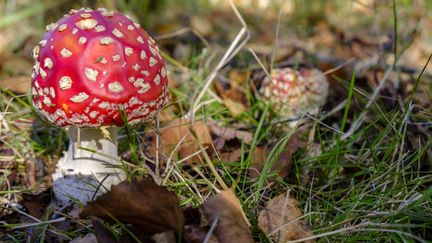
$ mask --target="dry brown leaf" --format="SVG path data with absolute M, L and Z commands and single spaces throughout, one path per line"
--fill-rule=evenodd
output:
M 207 17 L 191 16 L 190 20 L 190 24 L 191 28 L 195 30 L 204 36 L 210 35 L 213 31 L 213 26 L 211 22 L 209 21 Z
M 189 119 L 178 118 L 166 124 L 164 127 L 160 128 L 160 140 L 161 146 L 159 149 L 159 153 L 165 156 L 170 156 L 172 152 L 176 147 L 180 143 L 179 147 L 175 153 L 178 157 L 183 158 L 189 156 L 195 152 L 200 150 L 200 145 L 203 146 L 208 145 L 212 143 L 211 136 L 207 128 L 206 124 L 202 121 L 197 121 L 192 125 Z M 152 138 L 152 143 L 149 149 L 150 153 L 154 155 L 156 152 L 156 137 L 153 133 Z M 192 158 L 187 161 L 189 162 L 196 161 Z M 182 138 L 184 140 L 181 142 Z
M 226 162 L 230 163 L 235 162 L 239 162 L 242 154 L 243 153 L 242 149 L 235 149 L 235 150 L 227 152 L 221 153 L 219 155 L 221 162 Z
M 175 194 L 149 180 L 131 183 L 126 181 L 112 187 L 111 191 L 99 197 L 94 201 L 85 206 L 80 214 L 81 218 L 92 216 L 111 222 L 113 217 L 123 223 L 132 225 L 132 227 L 138 231 L 151 235 L 162 232 L 170 231 L 171 230 L 178 234 L 182 229 L 184 220 L 183 215 L 179 207 L 179 200 Z
M 230 111 L 234 116 L 239 115 L 247 111 L 248 106 L 247 99 L 245 94 L 243 86 L 244 82 L 248 79 L 249 72 L 239 72 L 235 70 L 231 70 L 229 73 L 229 80 L 225 79 L 219 80 L 215 83 L 215 87 L 216 91 L 222 98 L 224 104 Z
M 104 243 L 115 243 L 117 242 L 113 235 L 112 234 L 109 229 L 107 229 L 105 225 L 101 222 L 101 220 L 95 217 L 92 217 L 92 224 L 94 228 L 94 234 L 97 240 L 97 242 Z
M 225 95 L 221 97 L 223 97 L 223 101 L 224 105 L 228 108 L 233 116 L 237 116 L 245 112 L 246 112 L 246 106 L 245 106 L 241 103 L 235 101 L 229 98 L 228 99 Z
M 303 148 L 308 144 L 299 138 L 298 134 L 294 134 L 289 140 L 285 148 L 279 155 L 273 163 L 270 172 L 278 171 L 280 177 L 286 177 L 290 172 L 292 165 L 292 156 L 298 149 Z M 254 149 L 253 159 L 250 165 L 250 174 L 249 174 L 252 178 L 256 178 L 260 175 L 267 160 L 270 150 L 266 147 L 258 147 Z
M 158 118 L 161 124 L 162 123 L 163 123 L 171 121 L 176 119 L 175 110 L 174 106 L 169 106 L 165 108 L 159 113 Z
M 225 141 L 231 140 L 235 138 L 241 140 L 245 143 L 247 144 L 251 144 L 253 139 L 253 135 L 251 132 L 238 130 L 233 128 L 219 126 L 214 122 L 209 122 L 208 125 L 209 130 L 210 129 L 211 133 L 219 137 L 222 137 Z
M 210 224 L 216 220 L 218 220 L 215 231 L 215 235 L 221 243 L 235 242 L 242 243 L 254 242 L 251 235 L 248 222 L 246 219 L 240 204 L 233 190 L 232 189 L 228 189 L 208 199 L 203 206 L 203 210 L 206 217 Z
M 299 204 L 297 200 L 289 197 L 289 193 L 285 193 L 270 200 L 267 204 L 265 209 L 260 212 L 258 220 L 258 225 L 274 242 L 281 243 L 304 238 L 311 236 L 313 234 L 297 219 L 303 215 L 299 208 L 298 209 Z M 308 240 L 309 243 L 315 242 L 315 240 Z
M 98 243 L 98 241 L 95 235 L 96 234 L 90 233 L 88 234 L 83 237 L 79 237 L 74 239 L 69 242 L 71 243 Z
M 235 69 L 233 69 L 229 71 L 229 78 L 231 82 L 232 87 L 235 88 L 241 87 L 246 80 L 247 80 L 250 75 L 249 71 L 243 72 L 241 72 Z
M 165 232 L 153 235 L 151 238 L 155 243 L 175 243 L 177 242 L 174 234 L 172 231 L 168 231 L 170 232 Z
M 207 236 L 209 228 L 207 227 L 201 227 L 189 226 L 185 226 L 185 231 L 184 233 L 186 238 L 188 242 L 193 243 L 199 243 L 204 242 Z M 217 243 L 219 242 L 216 237 L 212 234 L 207 242 L 210 243 Z
M 22 202 L 21 202 L 28 211 L 30 215 L 31 215 L 36 218 L 42 218 L 47 208 L 51 202 L 51 193 L 47 191 L 34 195 L 32 194 L 23 194 L 23 198 Z
M 24 94 L 29 93 L 31 84 L 31 81 L 30 76 L 13 76 L 15 77 L 10 77 L 4 78 L 0 80 L 0 87 L 4 89 L 6 89 L 18 94 Z

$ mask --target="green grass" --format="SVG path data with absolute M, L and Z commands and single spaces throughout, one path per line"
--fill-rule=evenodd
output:
M 415 122 L 431 122 L 432 116 L 428 107 L 423 107 L 426 112 L 419 112 L 420 107 L 413 107 L 417 89 L 421 82 L 432 82 L 422 75 L 428 63 L 417 64 L 418 69 L 424 68 L 415 80 L 412 92 L 389 108 L 384 97 L 378 96 L 369 109 L 365 108 L 374 89 L 361 84 L 364 80 L 358 79 L 354 72 L 347 77 L 333 77 L 346 93 L 346 97 L 332 97 L 332 91 L 324 112 L 328 112 L 341 102 L 338 98 L 347 101 L 344 107 L 321 121 L 328 127 L 310 119 L 304 124 L 289 131 L 282 129 L 277 124 L 280 119 L 272 108 L 254 95 L 247 78 L 243 85 L 250 108 L 243 114 L 234 117 L 224 105 L 217 102 L 204 106 L 195 115 L 196 120 L 215 120 L 229 126 L 246 127 L 254 136 L 251 144 L 239 143 L 235 145 L 243 151 L 241 158 L 236 163 L 225 163 L 213 157 L 211 163 L 217 169 L 217 175 L 206 162 L 194 165 L 180 164 L 174 169 L 178 175 L 170 175 L 165 186 L 175 191 L 181 200 L 181 206 L 199 206 L 206 197 L 215 193 L 213 186 L 222 190 L 222 185 L 218 182 L 219 176 L 228 187 L 234 187 L 252 227 L 255 239 L 264 242 L 272 242 L 258 227 L 258 214 L 268 200 L 287 191 L 298 200 L 304 215 L 303 219 L 314 234 L 319 237 L 318 242 L 414 242 L 432 239 L 432 167 L 430 124 L 418 127 Z M 65 133 L 38 120 L 24 130 L 14 125 L 21 119 L 31 119 L 37 115 L 32 110 L 28 99 L 16 96 L 9 91 L 2 90 L 0 97 L 0 111 L 7 111 L 4 122 L 10 126 L 7 130 L 3 124 L 1 141 L 2 148 L 12 149 L 19 177 L 25 178 L 25 163 L 41 158 L 47 166 L 59 158 L 67 143 Z M 171 92 L 177 117 L 184 116 L 191 107 L 193 93 L 200 88 L 211 69 L 202 64 L 210 56 L 195 48 L 196 43 L 190 43 L 192 52 L 186 63 L 179 63 L 168 53 L 164 53 L 171 69 L 176 71 L 176 81 L 181 81 Z M 121 151 L 131 151 L 131 163 L 135 166 L 128 173 L 128 177 L 145 177 L 148 172 L 141 155 L 145 152 L 147 143 L 139 133 L 147 131 L 151 127 L 148 123 L 145 127 L 125 127 L 121 132 L 127 138 L 120 140 Z M 288 177 L 282 178 L 271 168 L 294 133 L 304 131 L 299 135 L 302 140 L 312 142 L 311 146 L 299 149 L 293 156 L 293 165 Z M 40 1 L 35 8 L 27 8 L 10 15 L 0 17 L 0 28 L 17 22 L 58 6 L 45 5 Z M 253 149 L 270 143 L 269 157 L 260 176 L 254 179 L 248 176 L 248 170 L 253 161 Z M 155 8 L 161 13 L 164 6 L 154 6 L 148 1 L 119 1 L 119 10 L 134 12 L 143 23 L 146 15 L 151 15 L 150 9 Z M 89 232 L 91 228 L 60 230 L 52 226 L 40 225 L 32 236 L 35 241 L 43 242 L 49 229 L 68 235 L 71 239 Z M 325 16 L 308 19 L 311 12 L 317 11 L 315 4 L 305 5 L 296 15 L 296 28 L 316 22 Z M 398 53 L 404 42 L 397 39 L 397 25 L 403 26 L 396 13 L 407 1 L 397 2 L 388 11 L 394 11 L 394 25 L 387 28 L 395 32 L 394 53 L 399 59 L 403 53 Z M 22 181 L 0 192 L 0 197 L 9 198 L 37 189 L 39 184 L 29 189 Z M 20 242 L 28 237 L 28 231 L 15 230 L 1 236 L 0 241 Z M 256 64 L 253 57 L 245 49 L 235 61 L 242 64 L 242 70 L 247 70 Z M 342 139 L 343 135 L 362 112 L 367 112 L 363 124 L 346 139 Z M 42 220 L 49 220 L 53 213 L 48 211 Z M 311 141 L 309 132 L 313 126 L 315 130 Z M 210 95 L 205 95 L 203 101 L 210 99 Z M 0 159 L 7 158 L 6 154 L 1 154 Z M 185 65 L 188 69 L 182 69 L 178 65 Z M 110 1 L 100 1 L 108 6 Z M 319 1 L 318 7 L 327 1 Z M 71 223 L 77 220 L 67 217 Z M 205 177 L 200 176 L 196 170 L 200 171 Z M 4 176 L 12 171 L 5 171 Z

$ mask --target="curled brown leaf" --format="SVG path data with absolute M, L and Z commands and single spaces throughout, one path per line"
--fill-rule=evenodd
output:
M 149 180 L 137 182 L 131 183 L 126 181 L 112 187 L 111 191 L 97 198 L 96 201 L 88 203 L 83 209 L 79 216 L 82 218 L 93 216 L 111 222 L 115 219 L 125 224 L 131 224 L 134 229 L 151 235 L 172 230 L 178 235 L 183 227 L 184 218 L 179 206 L 179 200 L 175 194 Z
M 242 243 L 247 243 L 254 242 L 249 229 L 249 224 L 244 214 L 239 201 L 235 195 L 234 191 L 232 189 L 228 189 L 207 200 L 203 206 L 204 213 L 207 219 L 210 223 L 214 223 L 216 221 L 217 225 L 215 229 L 215 235 L 221 243 L 235 242 Z
M 159 149 L 159 153 L 167 158 L 174 152 L 175 157 L 185 158 L 200 150 L 200 145 L 203 146 L 211 144 L 212 142 L 210 133 L 206 125 L 203 121 L 195 121 L 193 125 L 189 119 L 178 118 L 168 123 L 160 129 L 160 139 L 161 143 Z M 156 134 L 151 134 L 152 142 L 149 148 L 151 154 L 155 155 L 157 150 L 156 141 Z M 189 162 L 196 162 L 195 156 L 187 160 Z
M 285 193 L 270 200 L 267 204 L 265 209 L 260 212 L 258 220 L 258 225 L 274 242 L 281 243 L 287 242 L 291 240 L 296 240 L 305 238 L 311 236 L 311 232 L 307 229 L 299 219 L 303 215 L 299 208 L 298 209 L 299 204 L 297 200 L 289 197 L 289 193 Z M 304 241 L 310 243 L 315 242 L 315 240 Z

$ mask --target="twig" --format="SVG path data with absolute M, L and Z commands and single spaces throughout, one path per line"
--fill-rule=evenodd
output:
M 216 66 L 210 73 L 205 80 L 204 84 L 201 90 L 195 99 L 187 116 L 191 118 L 192 122 L 194 121 L 194 117 L 196 110 L 195 108 L 197 107 L 204 95 L 207 91 L 220 70 L 230 61 L 247 42 L 250 38 L 250 34 L 247 28 L 247 25 L 243 18 L 238 11 L 238 10 L 231 0 L 229 0 L 231 7 L 236 15 L 242 26 L 241 30 L 240 30 L 231 44 L 219 62 Z
M 63 217 L 58 219 L 62 219 L 60 220 L 56 221 L 54 220 L 46 221 L 44 222 L 36 218 L 31 215 L 24 212 L 13 205 L 11 204 L 7 205 L 13 210 L 33 220 L 37 222 L 34 226 L 36 226 L 46 224 L 50 224 L 50 222 L 60 222 L 65 220 L 65 218 Z M 46 230 L 54 234 L 62 237 L 66 239 L 70 240 L 72 239 L 68 236 L 61 233 L 57 232 L 53 230 L 48 229 Z

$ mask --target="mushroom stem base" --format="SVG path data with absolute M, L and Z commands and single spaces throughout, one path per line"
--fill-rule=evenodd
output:
M 109 133 L 110 139 L 105 138 L 100 129 L 90 128 L 69 128 L 68 133 L 70 140 L 68 150 L 58 162 L 56 171 L 53 177 L 53 188 L 54 194 L 59 204 L 63 205 L 69 202 L 74 198 L 82 203 L 90 201 L 97 196 L 111 189 L 111 185 L 119 184 L 125 177 L 117 151 L 117 127 L 111 127 L 106 129 Z

